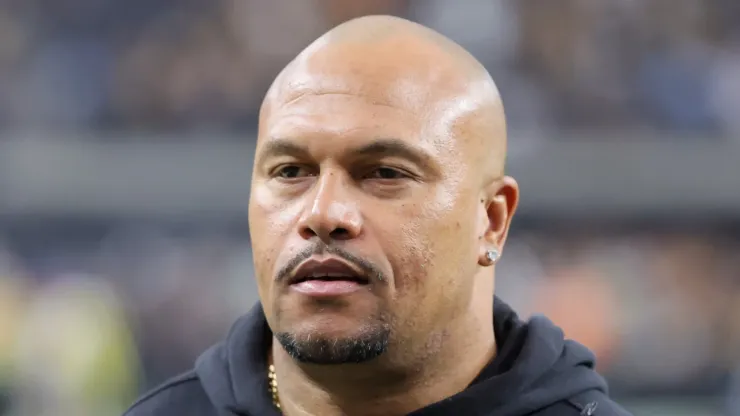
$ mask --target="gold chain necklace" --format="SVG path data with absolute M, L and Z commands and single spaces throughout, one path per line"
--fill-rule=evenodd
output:
M 281 409 L 278 392 L 276 374 L 274 365 L 269 365 L 269 370 L 268 374 L 269 382 L 269 389 L 272 394 L 272 398 L 274 406 L 278 409 Z

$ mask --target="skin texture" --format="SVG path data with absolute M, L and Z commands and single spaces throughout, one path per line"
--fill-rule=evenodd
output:
M 484 68 L 462 48 L 432 30 L 396 17 L 369 16 L 345 22 L 315 41 L 281 72 L 267 94 L 261 112 L 249 210 L 252 241 L 259 292 L 270 327 L 276 335 L 271 358 L 276 368 L 282 410 L 289 415 L 395 415 L 409 412 L 464 390 L 496 353 L 492 327 L 493 265 L 484 255 L 492 248 L 502 252 L 519 193 L 515 180 L 503 175 L 506 146 L 505 116 L 497 88 Z M 292 267 L 309 256 L 339 256 L 374 277 L 365 289 L 336 299 L 320 301 L 292 291 L 286 281 Z

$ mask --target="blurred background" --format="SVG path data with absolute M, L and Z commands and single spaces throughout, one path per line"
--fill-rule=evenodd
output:
M 740 3 L 736 0 L 121 0 L 0 0 L 0 415 L 118 415 L 141 392 L 190 367 L 199 352 L 223 336 L 234 319 L 256 302 L 246 214 L 258 106 L 273 77 L 296 53 L 331 26 L 360 15 L 384 13 L 405 16 L 442 32 L 467 48 L 486 65 L 500 86 L 510 123 L 509 172 L 521 182 L 523 202 L 498 271 L 497 293 L 524 314 L 545 313 L 599 355 L 599 369 L 609 377 L 613 394 L 638 415 L 740 416 Z

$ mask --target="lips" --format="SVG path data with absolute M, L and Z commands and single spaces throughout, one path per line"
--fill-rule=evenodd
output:
M 355 268 L 349 264 L 337 258 L 329 258 L 325 260 L 310 259 L 301 264 L 295 271 L 289 281 L 289 285 L 298 285 L 307 282 L 349 282 L 361 285 L 365 285 L 370 283 L 369 279 L 362 271 Z
M 345 274 L 319 273 L 312 273 L 312 275 L 300 278 L 290 284 L 297 284 L 302 283 L 308 281 L 323 281 L 327 282 L 338 281 L 347 281 L 354 282 L 360 284 L 369 284 L 368 280 L 357 276 L 349 275 Z

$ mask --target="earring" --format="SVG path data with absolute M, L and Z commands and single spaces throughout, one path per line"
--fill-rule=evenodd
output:
M 500 253 L 495 249 L 491 249 L 486 252 L 486 257 L 487 259 L 490 263 L 492 265 L 499 259 L 500 255 Z

